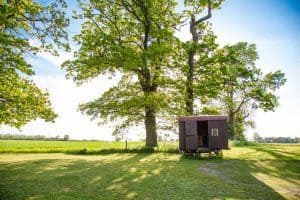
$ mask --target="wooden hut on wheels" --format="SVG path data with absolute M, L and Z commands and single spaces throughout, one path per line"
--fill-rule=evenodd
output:
M 222 149 L 228 149 L 227 121 L 228 119 L 227 115 L 204 115 L 200 116 L 189 116 L 179 117 L 178 121 L 179 123 L 179 150 L 186 154 L 194 154 L 209 153 L 210 156 L 213 152 L 218 156 L 222 156 Z

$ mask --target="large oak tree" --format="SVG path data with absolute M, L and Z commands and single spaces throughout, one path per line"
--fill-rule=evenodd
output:
M 247 120 L 251 113 L 257 109 L 261 109 L 265 111 L 273 111 L 279 104 L 278 99 L 280 98 L 275 93 L 286 81 L 284 73 L 279 70 L 265 74 L 256 66 L 255 62 L 258 58 L 258 54 L 255 44 L 250 44 L 243 42 L 232 45 L 227 45 L 218 51 L 215 57 L 216 61 L 214 61 L 220 64 L 213 70 L 220 71 L 222 75 L 218 77 L 222 80 L 223 89 L 219 98 L 217 99 L 221 104 L 214 104 L 220 107 L 228 114 L 229 118 L 228 126 L 230 139 L 243 139 L 245 127 L 250 121 Z
M 172 94 L 165 89 L 172 80 L 169 73 L 174 61 L 172 57 L 177 46 L 177 42 L 173 35 L 174 28 L 179 22 L 177 15 L 174 11 L 176 3 L 171 0 L 115 0 L 101 1 L 92 0 L 80 3 L 83 12 L 76 16 L 85 20 L 82 26 L 81 33 L 73 37 L 80 47 L 74 55 L 74 59 L 65 62 L 63 66 L 67 71 L 69 77 L 73 77 L 74 81 L 79 84 L 103 74 L 113 74 L 118 71 L 123 75 L 117 86 L 109 88 L 102 96 L 95 100 L 80 105 L 80 110 L 95 119 L 96 117 L 100 122 L 111 121 L 123 121 L 120 125 L 115 127 L 115 133 L 124 130 L 127 126 L 144 123 L 146 131 L 146 147 L 152 147 L 157 146 L 157 117 L 168 111 L 172 102 Z

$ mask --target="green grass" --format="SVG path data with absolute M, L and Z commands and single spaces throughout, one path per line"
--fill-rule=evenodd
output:
M 199 159 L 184 157 L 180 154 L 160 153 L 122 153 L 91 155 L 75 155 L 60 153 L 41 153 L 37 154 L 29 153 L 6 153 L 0 154 L 0 199 L 10 200 L 15 199 L 144 199 L 300 199 L 300 145 L 285 145 L 270 144 L 256 146 L 234 147 L 224 153 L 224 160 L 207 158 Z M 89 147 L 95 147 L 93 142 Z
M 125 149 L 125 142 L 117 142 L 97 141 L 93 142 L 89 141 L 45 141 L 23 140 L 0 140 L 0 153 L 63 153 L 86 154 L 109 153 L 127 152 L 123 150 Z M 177 146 L 178 146 L 177 142 L 161 142 L 159 148 L 155 149 L 155 151 L 160 152 L 177 152 Z M 144 142 L 128 142 L 127 151 L 128 152 L 146 152 L 150 150 L 144 148 Z

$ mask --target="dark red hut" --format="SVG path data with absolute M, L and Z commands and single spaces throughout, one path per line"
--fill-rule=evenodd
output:
M 201 116 L 191 116 L 179 117 L 178 122 L 179 120 L 179 148 L 181 152 L 186 153 L 197 153 L 208 152 L 206 153 L 215 152 L 217 155 L 223 149 L 228 149 L 227 121 L 228 119 L 227 115 L 205 115 Z

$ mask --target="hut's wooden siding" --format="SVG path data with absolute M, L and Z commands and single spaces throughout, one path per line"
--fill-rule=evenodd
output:
M 227 149 L 228 147 L 228 143 L 227 130 L 227 125 L 226 121 L 208 121 L 208 125 L 209 143 L 209 147 L 213 149 Z M 213 129 L 216 128 L 218 129 L 218 136 L 213 136 L 212 133 L 212 129 Z
M 206 147 L 211 150 L 217 149 L 221 150 L 222 149 L 228 149 L 227 121 L 227 116 L 195 116 L 179 117 L 179 149 L 182 151 L 195 151 L 199 148 Z M 206 121 L 207 123 L 208 141 L 208 145 L 203 144 L 202 136 L 205 131 L 198 127 L 198 121 Z M 218 131 L 218 136 L 212 136 L 212 129 L 217 127 Z M 199 133 L 200 136 L 198 136 L 198 131 Z
M 186 150 L 196 150 L 197 148 L 197 142 L 196 144 L 197 138 L 197 121 L 186 121 L 185 124 L 185 138 Z
M 179 149 L 182 151 L 186 151 L 185 136 L 185 122 L 183 121 L 179 121 Z

